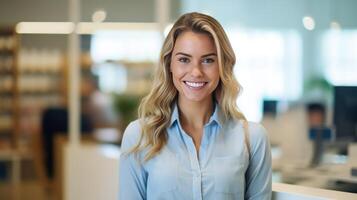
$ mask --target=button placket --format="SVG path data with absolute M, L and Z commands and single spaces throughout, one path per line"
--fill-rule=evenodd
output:
M 187 144 L 189 152 L 191 167 L 193 175 L 193 199 L 202 199 L 202 182 L 201 171 L 199 161 L 197 155 L 197 154 L 193 141 L 191 137 L 186 138 L 188 139 Z

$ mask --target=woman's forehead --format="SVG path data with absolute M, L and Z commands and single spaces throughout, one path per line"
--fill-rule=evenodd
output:
M 202 33 L 196 33 L 191 31 L 187 31 L 182 33 L 181 33 L 176 40 L 175 45 L 173 51 L 176 52 L 182 52 L 188 54 L 196 55 L 197 54 L 205 55 L 207 54 L 216 53 L 216 48 L 213 40 L 209 35 Z

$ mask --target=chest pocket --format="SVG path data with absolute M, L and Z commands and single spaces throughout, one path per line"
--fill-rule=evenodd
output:
M 245 169 L 244 165 L 240 156 L 228 156 L 224 157 L 215 157 L 214 160 L 214 188 L 215 192 L 223 193 L 228 194 L 244 194 L 245 182 Z

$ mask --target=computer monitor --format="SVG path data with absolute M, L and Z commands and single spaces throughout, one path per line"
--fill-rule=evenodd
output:
M 278 101 L 276 100 L 268 100 L 264 99 L 263 102 L 263 115 L 270 115 L 275 117 L 277 114 Z
M 348 141 L 350 142 L 357 141 L 357 86 L 334 86 L 334 110 L 333 119 L 335 127 L 336 135 L 336 140 Z

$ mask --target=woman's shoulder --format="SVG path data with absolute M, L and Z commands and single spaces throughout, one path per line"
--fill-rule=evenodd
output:
M 247 120 L 248 128 L 251 136 L 252 135 L 265 135 L 266 133 L 266 131 L 262 124 L 256 122 L 248 121 Z M 230 120 L 228 124 L 226 124 L 227 128 L 232 129 L 232 128 L 236 129 L 236 128 L 240 129 L 244 129 L 243 128 L 244 121 L 242 120 Z
M 262 143 L 266 143 L 269 139 L 268 140 L 268 135 L 266 130 L 260 123 L 248 121 L 247 123 L 248 125 L 248 130 L 249 140 L 251 144 L 251 146 L 255 146 L 258 144 Z M 233 126 L 238 129 L 242 131 L 244 131 L 243 121 L 241 120 L 234 120 L 234 122 L 229 126 Z
M 266 129 L 263 126 L 262 124 L 255 122 L 250 122 L 249 120 L 248 124 L 250 137 L 256 138 L 254 137 L 258 137 L 257 138 L 268 136 L 267 135 Z
M 125 130 L 123 134 L 123 139 L 121 144 L 121 148 L 124 149 L 129 149 L 136 145 L 138 142 L 140 138 L 141 134 L 141 124 L 139 119 L 137 119 L 129 123 Z
M 254 122 L 248 122 L 248 128 L 249 126 L 248 132 L 250 143 L 251 149 L 254 151 L 261 148 L 265 148 L 266 146 L 270 146 L 269 141 L 268 134 L 265 128 L 260 123 Z

